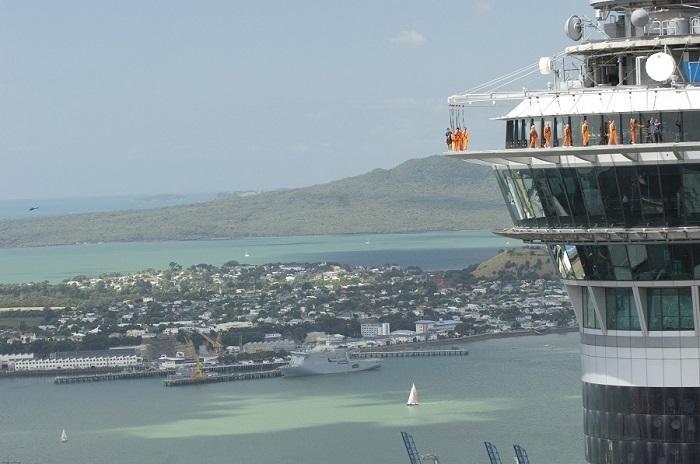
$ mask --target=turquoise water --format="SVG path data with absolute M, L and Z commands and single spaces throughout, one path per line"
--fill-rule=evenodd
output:
M 172 261 L 185 266 L 202 263 L 220 265 L 229 260 L 252 264 L 262 264 L 274 262 L 311 262 L 328 261 L 359 265 L 398 264 L 404 266 L 419 266 L 427 270 L 462 268 L 495 255 L 498 249 L 520 244 L 484 231 L 463 231 L 410 234 L 337 235 L 178 242 L 111 243 L 32 248 L 0 249 L 0 282 L 58 281 L 81 274 L 93 276 L 108 272 L 132 272 L 148 268 L 163 269 Z
M 404 464 L 408 462 L 399 431 L 412 432 L 420 450 L 437 454 L 443 464 L 488 463 L 482 441 L 492 440 L 500 449 L 504 464 L 512 462 L 512 443 L 521 443 L 527 450 L 533 463 L 581 464 L 583 460 L 578 333 L 483 341 L 467 345 L 471 353 L 468 357 L 387 359 L 380 370 L 346 375 L 287 379 L 283 378 L 165 389 L 159 379 L 56 386 L 48 379 L 0 379 L 0 462 L 100 464 L 105 463 L 156 463 L 180 464 L 224 462 L 265 464 L 294 463 L 389 463 Z M 412 382 L 417 384 L 422 404 L 412 409 L 404 405 Z M 70 440 L 63 444 L 58 441 L 62 427 L 66 429 Z

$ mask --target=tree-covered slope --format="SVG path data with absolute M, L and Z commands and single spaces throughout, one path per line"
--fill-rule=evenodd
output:
M 180 240 L 321 234 L 405 232 L 494 228 L 509 224 L 491 169 L 443 157 L 436 156 L 408 161 L 390 170 L 377 169 L 363 175 L 305 188 L 268 192 L 246 197 L 233 197 L 200 204 L 147 210 L 84 214 L 16 221 L 0 221 L 0 247 L 35 246 L 95 242 Z

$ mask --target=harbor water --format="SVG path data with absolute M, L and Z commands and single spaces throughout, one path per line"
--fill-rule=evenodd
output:
M 114 272 L 129 273 L 149 268 L 164 269 L 173 261 L 185 266 L 203 263 L 220 265 L 229 260 L 250 264 L 261 264 L 279 262 L 337 262 L 353 265 L 370 265 L 397 264 L 403 266 L 419 266 L 425 270 L 448 269 L 459 269 L 492 257 L 502 248 L 519 246 L 520 242 L 497 236 L 487 231 L 462 231 L 403 234 L 330 235 L 295 237 L 271 237 L 235 240 L 192 241 L 184 242 L 145 242 L 92 244 L 31 248 L 0 249 L 0 283 L 42 281 L 56 282 L 79 275 L 96 276 L 103 273 Z
M 512 462 L 512 442 L 524 445 L 533 463 L 581 464 L 583 455 L 578 334 L 565 334 L 488 340 L 464 345 L 470 356 L 399 358 L 384 359 L 382 369 L 352 374 L 291 378 L 278 378 L 165 389 L 160 378 L 70 385 L 54 385 L 51 378 L 0 379 L 0 462 L 17 461 L 26 464 L 109 464 L 122 462 L 160 464 L 190 464 L 194 462 L 220 462 L 268 464 L 329 463 L 408 463 L 399 431 L 412 432 L 420 451 L 439 455 L 441 464 L 467 464 L 488 463 L 482 441 L 490 440 L 500 448 L 503 462 Z M 405 403 L 412 382 L 419 388 L 420 406 L 408 408 Z M 70 439 L 64 444 L 59 439 L 64 427 Z

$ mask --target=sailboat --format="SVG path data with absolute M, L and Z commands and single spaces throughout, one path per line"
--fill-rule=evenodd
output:
M 244 253 L 245 258 L 246 257 L 250 257 L 250 254 L 247 249 L 246 249 Z
M 60 441 L 64 443 L 68 441 L 68 438 L 65 429 L 62 429 L 62 432 L 60 437 Z
M 417 390 L 415 384 L 413 384 L 407 401 L 407 405 L 410 406 L 414 406 L 419 404 L 418 399 L 418 395 Z

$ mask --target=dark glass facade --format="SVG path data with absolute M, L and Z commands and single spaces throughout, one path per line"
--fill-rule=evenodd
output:
M 600 227 L 660 227 L 700 226 L 700 163 L 694 164 L 679 164 L 611 166 L 500 169 L 496 171 L 498 182 L 515 226 L 556 228 L 565 227 L 595 228 Z
M 585 444 L 586 460 L 593 464 L 627 463 L 634 464 L 700 464 L 700 388 L 627 387 L 595 384 L 583 382 L 583 395 Z
M 570 280 L 641 281 L 700 280 L 700 243 L 675 244 L 659 243 L 657 244 L 621 244 L 599 245 L 550 245 L 549 249 L 562 278 Z
M 639 317 L 631 288 L 609 288 L 605 290 L 606 298 L 606 325 L 608 330 L 628 330 L 637 331 L 641 330 Z

